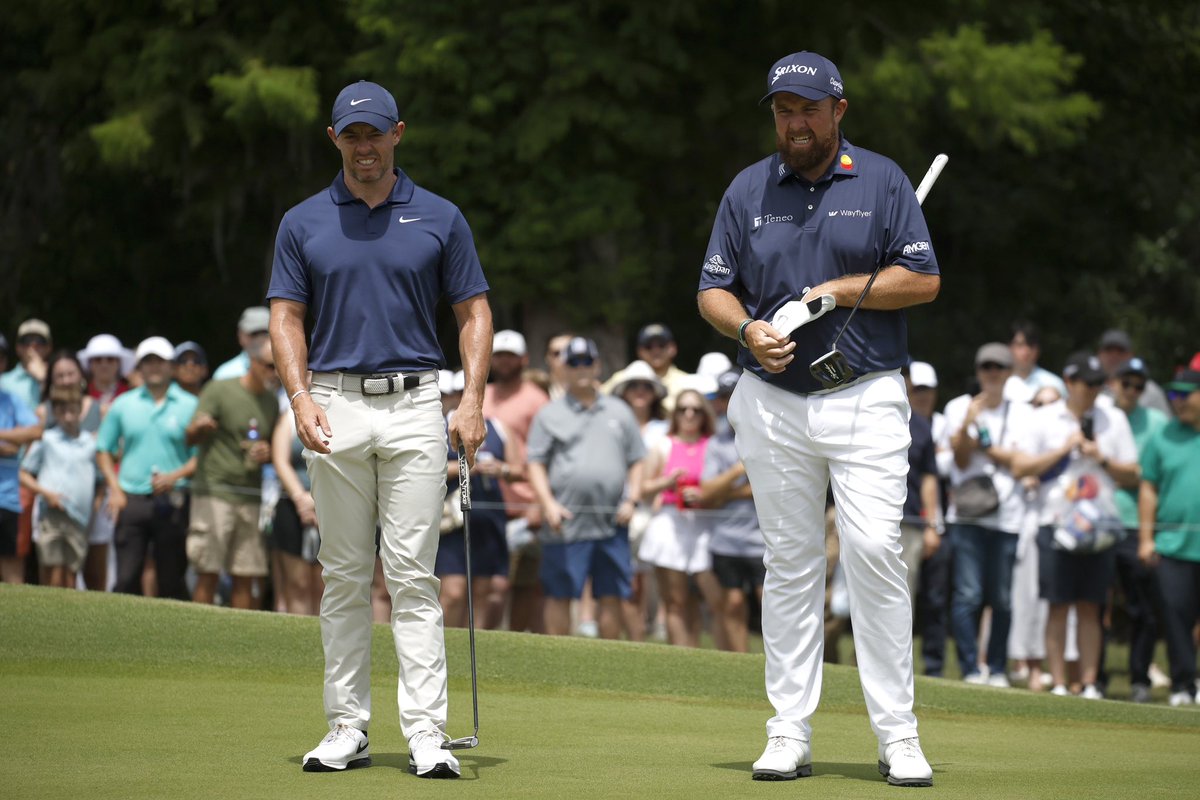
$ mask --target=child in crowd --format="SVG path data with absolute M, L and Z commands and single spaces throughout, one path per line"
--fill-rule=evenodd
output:
M 78 386 L 54 386 L 50 392 L 50 405 L 58 425 L 45 431 L 41 440 L 33 444 L 21 463 L 20 484 L 40 497 L 39 519 L 40 525 L 37 543 L 39 561 L 49 572 L 49 585 L 70 588 L 76 584 L 76 574 L 83 566 L 88 550 L 87 529 L 92 509 L 96 479 L 95 461 L 96 443 L 94 434 L 81 431 L 83 396 Z

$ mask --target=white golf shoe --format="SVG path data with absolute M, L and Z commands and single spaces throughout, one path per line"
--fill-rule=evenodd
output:
M 922 752 L 917 736 L 879 746 L 879 772 L 886 777 L 889 784 L 897 786 L 918 787 L 932 786 L 933 771 Z
M 311 772 L 329 772 L 369 766 L 371 762 L 368 738 L 366 733 L 348 725 L 338 724 L 326 736 L 316 748 L 306 754 L 303 761 L 303 770 Z
M 811 750 L 808 742 L 788 737 L 776 736 L 770 738 L 762 756 L 753 764 L 752 778 L 756 780 L 779 781 L 811 776 L 812 772 L 811 757 Z
M 443 750 L 441 746 L 448 738 L 439 730 L 431 729 L 415 733 L 409 741 L 409 772 L 422 778 L 443 779 L 454 779 L 460 777 L 460 766 L 458 760 L 447 750 Z

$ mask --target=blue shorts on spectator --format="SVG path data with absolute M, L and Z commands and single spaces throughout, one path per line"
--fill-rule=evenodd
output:
M 592 577 L 593 596 L 627 599 L 631 596 L 632 571 L 630 546 L 627 535 L 619 533 L 611 537 L 563 543 L 544 541 L 540 576 L 546 596 L 559 599 L 577 599 L 581 596 L 587 577 Z

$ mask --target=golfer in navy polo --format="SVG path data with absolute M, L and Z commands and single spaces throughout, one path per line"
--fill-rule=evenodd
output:
M 898 529 L 906 493 L 909 406 L 899 369 L 908 362 L 904 307 L 933 300 L 941 283 L 927 228 L 909 181 L 892 160 L 850 144 L 839 132 L 848 105 L 837 66 L 818 54 L 802 51 L 779 60 L 769 72 L 767 96 L 775 122 L 778 152 L 741 171 L 727 190 L 718 210 L 699 284 L 700 313 L 719 331 L 740 341 L 739 362 L 746 368 L 727 409 L 752 488 L 766 545 L 763 620 L 767 694 L 777 713 L 767 723 L 768 746 L 753 768 L 754 779 L 781 780 L 811 775 L 811 721 L 821 690 L 825 561 L 823 514 L 827 489 L 832 484 L 851 605 L 857 661 L 871 724 L 879 742 L 878 767 L 892 784 L 929 786 L 933 774 L 920 748 L 913 706 L 912 619 Z M 877 265 L 883 268 L 839 345 L 857 378 L 828 390 L 810 374 L 809 365 L 831 349 L 831 343 Z M 768 322 L 787 301 L 833 296 L 837 307 L 785 337 Z
M 453 447 L 464 446 L 472 460 L 485 432 L 481 408 L 493 333 L 485 279 L 466 220 L 453 204 L 419 187 L 394 164 L 394 151 L 405 130 L 392 95 L 378 84 L 360 81 L 343 89 L 334 103 L 329 137 L 342 156 L 343 168 L 330 186 L 286 212 L 279 228 L 268 298 L 271 304 L 270 330 L 277 364 L 306 450 L 321 539 L 320 559 L 325 585 L 321 606 L 321 628 L 325 657 L 324 706 L 331 731 L 304 759 L 305 771 L 341 770 L 369 764 L 371 617 L 370 590 L 376 553 L 375 528 L 380 525 L 379 553 L 392 603 L 392 628 L 399 664 L 398 699 L 402 732 L 409 742 L 409 771 L 421 777 L 457 778 L 459 762 L 442 746 L 447 715 L 447 682 L 442 617 L 434 568 L 447 470 L 447 453 L 436 371 L 446 363 L 436 337 L 435 310 L 444 295 L 456 316 L 466 386 L 449 432 Z M 310 308 L 313 316 L 311 345 L 305 343 L 304 321 Z

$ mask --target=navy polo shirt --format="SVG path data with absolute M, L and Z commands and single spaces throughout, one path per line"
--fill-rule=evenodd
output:
M 814 184 L 792 172 L 776 153 L 743 170 L 729 186 L 718 209 L 698 289 L 722 288 L 738 296 L 753 319 L 769 320 L 788 301 L 802 297 L 806 289 L 845 275 L 871 273 L 877 265 L 898 265 L 919 273 L 939 274 L 926 223 L 909 180 L 891 159 L 850 144 L 844 137 L 830 170 Z M 905 312 L 859 309 L 838 345 L 857 374 L 900 368 L 908 362 Z M 809 365 L 827 352 L 851 309 L 839 307 L 792 333 L 795 359 L 781 374 L 768 374 L 745 348 L 739 348 L 738 362 L 767 382 L 800 394 L 823 389 L 809 371 Z
M 340 171 L 329 188 L 292 207 L 284 216 L 277 235 L 273 268 L 267 297 L 299 301 L 309 306 L 314 316 L 308 365 L 311 370 L 359 373 L 429 370 L 446 364 L 436 334 L 436 307 L 443 294 L 452 305 L 488 291 L 469 226 L 456 205 L 415 185 L 403 172 L 396 168 L 397 181 L 389 198 L 374 210 L 350 193 Z

